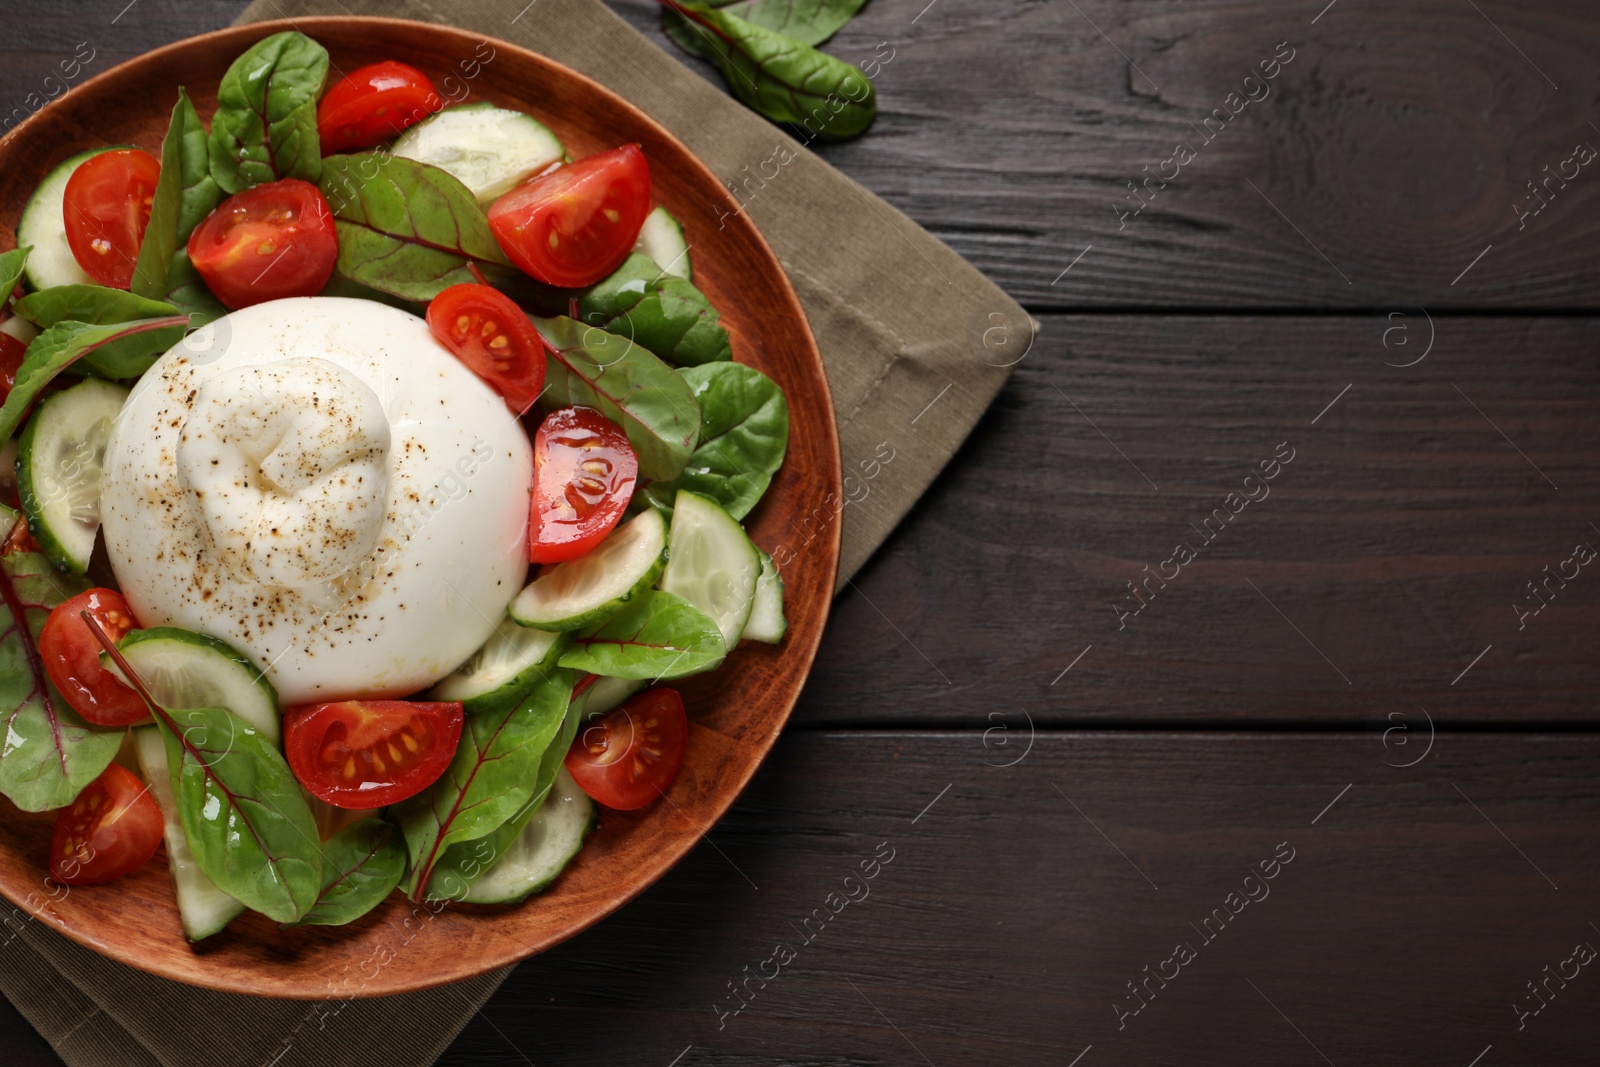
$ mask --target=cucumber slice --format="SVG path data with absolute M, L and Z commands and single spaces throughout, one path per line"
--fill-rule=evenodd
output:
M 679 490 L 675 498 L 669 545 L 669 560 L 660 582 L 661 590 L 679 595 L 716 621 L 727 648 L 732 650 L 750 617 L 761 573 L 760 554 L 737 521 L 713 500 L 687 490 Z
M 163 815 L 168 864 L 174 883 L 183 931 L 190 941 L 197 942 L 220 931 L 245 910 L 245 905 L 219 889 L 201 870 L 190 849 L 181 821 L 171 781 L 164 740 L 158 727 L 150 726 L 132 731 L 139 764 L 145 780 Z
M 281 730 L 277 693 L 252 661 L 223 642 L 203 634 L 174 627 L 159 627 L 130 631 L 117 646 L 159 705 L 170 708 L 224 707 L 247 722 L 275 745 L 279 743 Z M 102 652 L 101 665 L 121 680 L 121 670 Z
M 134 147 L 130 145 L 117 145 L 90 150 L 73 156 L 61 163 L 45 177 L 25 205 L 17 225 L 17 247 L 32 246 L 24 271 L 24 278 L 30 290 L 37 291 L 57 285 L 80 284 L 97 284 L 78 263 L 67 241 L 64 222 L 64 197 L 67 183 L 73 172 L 86 160 L 103 152 Z
M 786 631 L 788 624 L 783 612 L 784 584 L 771 556 L 758 548 L 761 561 L 761 573 L 756 586 L 755 597 L 748 620 L 741 636 L 741 640 L 751 640 L 773 644 L 780 643 Z
M 582 713 L 585 718 L 603 714 L 621 705 L 630 697 L 646 688 L 649 683 L 643 679 L 629 679 L 600 676 L 586 692 Z
M 651 587 L 660 575 L 666 540 L 666 524 L 659 513 L 651 508 L 616 529 L 589 554 L 578 559 L 554 565 L 524 589 L 509 606 L 509 614 L 519 625 L 563 632 L 576 630 L 614 615 L 627 600 Z
M 523 626 L 508 617 L 501 622 L 484 646 L 454 672 L 436 684 L 427 698 L 438 701 L 461 701 L 467 714 L 489 714 L 507 710 L 521 700 L 542 675 L 542 669 L 565 649 L 568 640 L 560 633 Z
M 113 421 L 130 392 L 127 388 L 99 379 L 86 379 L 79 384 L 42 400 L 20 439 L 17 470 L 19 494 L 34 537 L 58 569 L 81 575 L 86 571 L 100 525 L 100 479 L 106 444 Z
M 0 333 L 4 333 L 20 341 L 25 345 L 29 344 L 37 337 L 39 330 L 32 323 L 18 315 L 13 315 L 0 324 Z
M 436 166 L 460 180 L 484 205 L 565 157 L 565 149 L 552 132 L 530 115 L 480 102 L 446 109 L 407 129 L 393 144 L 392 154 Z
M 662 207 L 658 206 L 646 218 L 633 251 L 652 259 L 664 273 L 677 276 L 687 281 L 692 281 L 692 266 L 687 242 L 681 224 Z
M 580 849 L 585 838 L 597 822 L 596 805 L 581 791 L 563 766 L 558 772 L 548 796 L 494 866 L 475 882 L 461 899 L 469 903 L 486 904 L 506 904 L 518 902 L 546 887 L 558 876 Z

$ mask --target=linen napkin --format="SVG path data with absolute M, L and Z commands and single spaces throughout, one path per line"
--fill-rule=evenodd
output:
M 783 147 L 782 184 L 744 204 L 793 281 L 821 350 L 835 405 L 845 477 L 843 497 L 817 503 L 829 520 L 843 523 L 839 584 L 844 586 L 938 474 L 1032 344 L 1035 324 L 1014 301 L 957 255 L 885 202 L 841 174 L 781 129 L 741 106 L 627 25 L 598 0 L 468 0 L 446 4 L 419 0 L 256 0 L 237 21 L 248 22 L 326 14 L 380 15 L 451 24 L 538 51 L 610 87 L 673 132 L 731 187 Z M 17 912 L 0 930 L 0 989 L 73 1067 L 309 1067 L 330 1064 L 383 1067 L 432 1064 L 510 972 L 506 969 L 428 992 L 350 1002 L 308 1003 L 220 994 L 156 978 L 99 956 Z

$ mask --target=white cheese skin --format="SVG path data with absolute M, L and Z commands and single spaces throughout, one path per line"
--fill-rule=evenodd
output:
M 198 331 L 164 355 L 139 382 L 112 426 L 102 480 L 102 527 L 115 575 L 134 613 L 144 626 L 174 625 L 216 636 L 255 659 L 286 705 L 354 698 L 411 695 L 450 673 L 486 641 L 526 578 L 526 530 L 532 463 L 528 437 L 499 396 L 439 345 L 420 318 L 371 301 L 312 296 L 274 301 L 237 311 Z

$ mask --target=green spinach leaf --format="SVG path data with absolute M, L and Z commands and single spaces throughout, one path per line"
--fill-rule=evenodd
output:
M 158 333 L 162 350 L 181 340 L 188 320 L 183 317 L 142 319 L 131 322 L 102 325 L 67 320 L 59 322 L 38 335 L 29 346 L 17 373 L 14 386 L 0 409 L 0 442 L 9 439 L 21 422 L 24 413 L 46 384 L 69 365 L 113 341 L 148 333 Z
M 405 300 L 427 301 L 449 286 L 476 281 L 467 264 L 477 262 L 509 266 L 474 195 L 456 178 L 436 167 L 380 151 L 351 155 L 333 155 L 324 160 L 321 187 L 333 210 L 339 241 L 338 272 L 346 278 Z
M 406 892 L 419 901 L 446 851 L 457 842 L 469 842 L 487 836 L 520 811 L 534 793 L 541 760 L 560 727 L 570 702 L 574 673 L 553 667 L 521 703 L 503 713 L 468 715 L 452 764 L 435 784 L 399 807 L 399 821 L 412 859 Z
M 281 924 L 297 922 L 316 904 L 322 884 L 322 851 L 313 817 L 293 773 L 275 745 L 249 723 L 224 708 L 168 709 L 152 706 L 164 739 L 172 784 L 186 838 L 202 872 L 224 892 Z
M 651 352 L 628 339 L 565 317 L 532 320 L 547 344 L 546 407 L 577 405 L 593 407 L 624 429 L 637 455 L 640 475 L 653 480 L 671 480 L 681 472 L 699 436 L 700 414 L 687 382 Z
M 70 284 L 48 288 L 26 296 L 15 305 L 16 313 L 44 330 L 64 320 L 100 325 L 119 324 L 145 318 L 177 316 L 179 309 L 174 305 L 136 295 L 128 291 L 89 284 Z M 178 339 L 169 331 L 158 331 L 129 336 L 103 345 L 83 358 L 83 365 L 95 374 L 112 379 L 137 378 Z
M 321 172 L 321 153 L 316 114 L 318 99 L 326 79 L 329 62 L 325 48 L 297 31 L 283 31 L 260 41 L 235 60 L 221 80 L 208 146 L 209 167 L 216 184 L 228 195 L 252 186 L 291 177 L 316 182 Z
M 664 272 L 646 256 L 634 254 L 611 276 L 581 294 L 577 299 L 578 316 L 584 323 L 627 338 L 665 360 L 682 366 L 732 360 L 728 333 L 719 323 L 719 314 L 691 282 Z
M 131 284 L 132 293 L 149 298 L 162 298 L 169 290 L 173 260 L 199 222 L 219 204 L 224 194 L 211 174 L 207 131 L 185 90 L 181 88 L 162 147 L 160 176 L 154 194 L 149 222 L 144 235 Z
M 90 587 L 85 579 L 56 573 L 44 554 L 18 552 L 0 558 L 0 598 L 3 602 L 3 626 L 0 630 L 0 723 L 5 741 L 0 749 L 0 791 L 24 811 L 43 811 L 66 806 L 112 762 L 127 731 L 94 729 L 65 702 L 47 676 L 37 648 L 38 635 L 52 608 Z M 9 530 L 18 513 L 0 505 L 0 520 Z
M 707 7 L 726 10 L 754 24 L 779 33 L 803 44 L 815 46 L 825 42 L 854 17 L 867 0 L 704 0 Z M 711 46 L 701 31 L 672 9 L 662 7 L 662 28 L 671 39 L 690 54 L 708 59 L 712 56 Z
M 0 307 L 14 293 L 22 277 L 26 261 L 31 251 L 31 247 L 24 247 L 0 253 Z
M 682 597 L 662 591 L 651 590 L 631 598 L 615 616 L 574 636 L 572 647 L 558 661 L 561 666 L 611 677 L 636 679 L 679 678 L 716 668 L 727 655 L 718 624 Z
M 196 328 L 203 326 L 226 314 L 228 310 L 211 292 L 189 259 L 186 248 L 180 247 L 173 258 L 167 277 L 167 290 L 160 297 L 189 316 L 189 326 Z
M 679 373 L 689 382 L 701 411 L 700 441 L 681 474 L 674 481 L 652 483 L 642 494 L 649 502 L 670 512 L 678 489 L 687 489 L 712 498 L 736 519 L 743 519 L 761 499 L 785 456 L 790 426 L 788 407 L 784 393 L 778 385 L 755 368 L 732 362 L 685 368 Z
M 876 117 L 876 92 L 871 80 L 853 65 L 771 30 L 705 4 L 663 0 L 664 5 L 706 33 L 702 40 L 710 47 L 710 59 L 721 71 L 735 97 L 767 118 L 800 126 L 812 135 L 828 139 L 844 139 L 862 134 Z
M 395 826 L 378 818 L 368 818 L 348 826 L 323 843 L 322 886 L 314 904 L 297 925 L 345 925 L 362 917 L 383 901 L 404 877 L 407 859 L 403 838 Z

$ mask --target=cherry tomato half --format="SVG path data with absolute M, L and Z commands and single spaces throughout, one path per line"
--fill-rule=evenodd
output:
M 596 802 L 615 810 L 633 810 L 649 804 L 671 784 L 680 770 L 687 745 L 688 726 L 682 698 L 674 688 L 656 688 L 640 694 L 581 729 L 565 759 L 565 766 L 578 786 Z
M 53 609 L 40 633 L 38 649 L 48 676 L 70 705 L 89 722 L 101 726 L 128 726 L 145 720 L 150 713 L 137 693 L 101 666 L 102 647 L 80 614 L 87 610 L 114 643 L 139 625 L 121 594 L 108 588 L 94 588 L 74 596 Z
M 536 563 L 552 563 L 575 559 L 588 553 L 616 526 L 630 500 L 637 480 L 638 461 L 624 431 L 596 410 L 583 407 L 567 407 L 549 413 L 535 434 L 533 481 L 529 528 L 529 559 Z
M 443 107 L 443 103 L 427 76 L 415 68 L 397 61 L 384 61 L 358 69 L 328 89 L 318 106 L 318 125 L 322 154 L 327 155 L 373 145 L 392 139 L 405 129 Z
M 16 375 L 19 370 L 28 346 L 20 340 L 8 333 L 0 332 L 0 404 L 8 397 L 15 384 Z
M 285 710 L 285 748 L 288 762 L 303 786 L 319 799 L 337 807 L 352 809 L 380 808 L 413 796 L 432 784 L 443 774 L 454 756 L 465 718 L 460 702 L 416 702 L 401 700 L 353 700 L 293 707 Z
M 645 157 L 637 144 L 629 144 L 580 160 L 534 178 L 500 197 L 488 210 L 489 223 L 502 249 L 516 265 L 531 276 L 550 285 L 569 288 L 590 286 L 611 274 L 632 251 L 650 207 L 650 178 Z
M 59 811 L 51 846 L 50 876 L 61 884 L 79 886 L 104 883 L 131 873 L 151 858 L 162 840 L 164 825 L 158 805 L 138 776 L 115 762 L 93 782 L 86 786 L 71 805 Z
M 546 375 L 546 346 L 525 313 L 510 298 L 489 285 L 468 283 L 451 286 L 437 295 L 428 305 L 425 318 L 432 334 L 464 364 L 500 394 L 514 414 L 520 416 L 538 400 Z
M 161 166 L 157 158 L 139 149 L 123 149 L 99 153 L 75 168 L 66 185 L 63 218 L 68 243 L 77 262 L 93 280 L 105 286 L 126 289 L 130 286 L 144 233 L 148 225 Z
M 333 215 L 325 198 L 316 186 L 300 179 L 285 179 L 246 189 L 224 200 L 194 231 L 187 244 L 190 259 L 212 292 L 230 309 L 238 309 L 271 300 L 318 294 L 327 283 L 337 261 L 338 247 Z
M 19 515 L 0 546 L 0 556 L 6 556 L 20 552 L 28 552 L 37 553 L 43 551 L 29 529 L 25 515 Z M 0 496 L 15 495 L 15 485 L 0 483 Z

